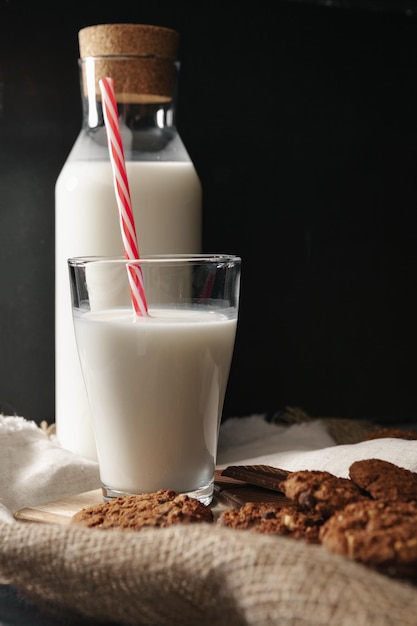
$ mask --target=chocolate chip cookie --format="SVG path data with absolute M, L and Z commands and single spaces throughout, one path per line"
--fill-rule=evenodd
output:
M 290 473 L 286 479 L 280 483 L 281 489 L 290 500 L 296 503 L 303 510 L 308 510 L 319 516 L 324 520 L 328 518 L 334 513 L 342 508 L 348 503 L 359 501 L 366 499 L 360 488 L 349 479 L 338 477 L 326 471 L 310 470 L 302 470 Z
M 390 501 L 417 501 L 417 473 L 411 471 L 384 460 L 376 459 L 367 459 L 354 462 L 349 469 L 349 474 L 353 483 L 370 494 L 372 498 L 379 500 Z
M 369 500 L 349 504 L 342 510 L 335 514 L 322 525 L 319 534 L 319 538 L 323 545 L 329 550 L 372 567 L 390 576 L 417 578 L 417 504 L 413 502 L 389 502 Z
M 251 530 L 262 534 L 288 535 L 295 539 L 303 539 L 310 543 L 318 543 L 318 536 L 320 525 L 323 521 L 321 516 L 311 512 L 304 511 L 294 504 L 287 504 L 249 502 L 237 509 L 231 509 L 221 512 L 217 524 L 239 530 Z
M 178 495 L 174 490 L 161 490 L 153 493 L 127 496 L 120 496 L 110 501 L 84 508 L 72 517 L 71 523 L 93 528 L 108 529 L 133 530 L 137 531 L 147 527 L 165 527 L 180 523 L 213 522 L 214 518 L 211 509 L 196 499 L 183 495 Z

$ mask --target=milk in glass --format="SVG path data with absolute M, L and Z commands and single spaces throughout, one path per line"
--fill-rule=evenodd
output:
M 131 308 L 93 311 L 74 317 L 75 327 L 82 365 L 93 410 L 93 422 L 95 426 L 102 485 L 123 493 L 153 492 L 163 487 L 175 490 L 179 493 L 197 491 L 212 481 L 215 467 L 218 431 L 232 356 L 236 330 L 236 319 L 229 319 L 221 313 L 193 310 L 149 309 L 150 317 L 139 317 L 133 314 Z

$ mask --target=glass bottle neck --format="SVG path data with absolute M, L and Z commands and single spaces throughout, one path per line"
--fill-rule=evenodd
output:
M 171 60 L 141 57 L 116 56 L 112 57 L 90 57 L 80 60 L 80 76 L 83 116 L 82 131 L 99 145 L 106 146 L 107 142 L 99 84 L 99 79 L 104 76 L 113 77 L 122 138 L 125 151 L 137 151 L 153 153 L 169 149 L 169 144 L 174 141 L 177 134 L 175 126 L 175 111 L 179 63 Z

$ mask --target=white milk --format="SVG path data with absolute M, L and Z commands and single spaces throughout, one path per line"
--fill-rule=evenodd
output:
M 129 493 L 152 492 L 162 488 L 170 488 L 180 492 L 189 492 L 204 487 L 213 480 L 217 449 L 218 432 L 234 345 L 237 321 L 218 313 L 211 312 L 167 310 L 150 310 L 151 318 L 133 316 L 130 308 L 86 313 L 74 320 L 82 365 L 93 410 L 93 418 L 99 455 L 100 473 L 102 484 L 114 490 Z
M 67 261 L 69 257 L 88 255 L 123 255 L 123 250 L 110 161 L 90 161 L 68 160 L 64 166 L 56 183 L 55 268 L 56 307 L 55 312 L 55 367 L 56 423 L 58 439 L 64 447 L 76 453 L 93 459 L 97 459 L 88 403 L 83 381 L 74 337 Z M 134 161 L 126 163 L 139 244 L 140 254 L 189 253 L 199 252 L 201 247 L 201 185 L 191 161 L 175 162 Z

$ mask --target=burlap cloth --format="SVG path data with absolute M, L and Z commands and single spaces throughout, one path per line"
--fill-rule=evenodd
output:
M 0 577 L 14 585 L 27 597 L 51 613 L 119 624 L 146 625 L 275 625 L 400 626 L 417 625 L 417 587 L 408 582 L 391 579 L 359 564 L 331 554 L 321 547 L 282 537 L 268 537 L 245 531 L 236 531 L 208 524 L 145 530 L 138 533 L 84 529 L 70 526 L 0 522 Z
M 263 624 L 385 626 L 417 624 L 417 590 L 405 583 L 397 582 L 326 552 L 319 546 L 309 546 L 297 541 L 280 537 L 269 537 L 203 525 L 150 530 L 139 533 L 124 533 L 46 525 L 18 525 L 4 525 L 0 530 L 2 545 L 0 563 L 2 571 L 31 596 L 54 609 L 59 608 L 67 615 L 76 612 L 81 616 L 127 624 L 197 626 Z

